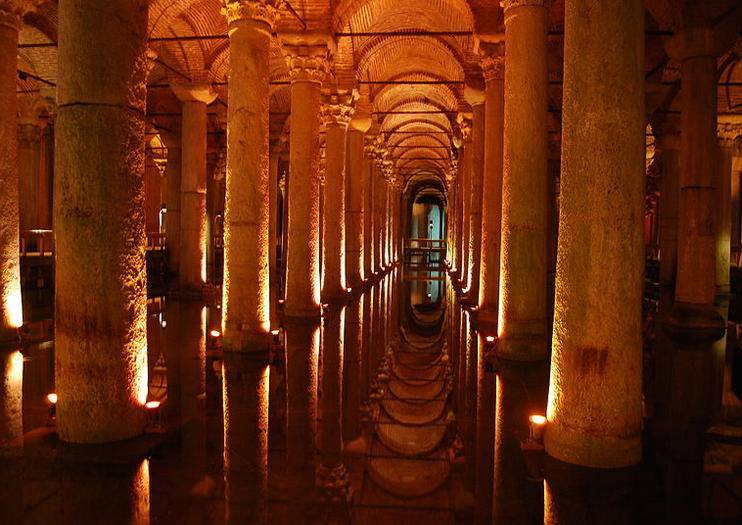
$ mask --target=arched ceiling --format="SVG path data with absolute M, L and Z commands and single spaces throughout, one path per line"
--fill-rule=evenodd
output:
M 290 0 L 283 2 L 276 30 L 279 35 L 290 32 L 319 31 L 333 34 L 336 45 L 332 71 L 338 86 L 361 88 L 363 102 L 374 118 L 373 132 L 380 133 L 399 172 L 409 179 L 441 179 L 451 164 L 457 113 L 471 111 L 463 96 L 464 82 L 481 83 L 477 41 L 502 32 L 503 16 L 498 0 Z M 151 0 L 149 15 L 150 46 L 158 55 L 149 79 L 148 109 L 155 124 L 165 122 L 181 107 L 168 87 L 172 81 L 210 81 L 219 95 L 217 110 L 210 111 L 214 121 L 223 121 L 223 110 L 228 103 L 228 78 L 229 50 L 225 19 L 221 12 L 224 0 Z M 684 13 L 685 0 L 646 0 L 648 106 L 652 111 L 677 112 L 679 84 L 677 65 L 668 59 L 662 40 L 678 26 L 678 15 Z M 46 0 L 25 17 L 20 37 L 19 64 L 19 91 L 29 93 L 53 91 L 56 83 L 57 0 Z M 561 113 L 561 80 L 564 0 L 554 0 L 549 13 L 549 100 L 553 132 L 558 132 Z M 739 42 L 719 58 L 719 113 L 742 113 L 742 68 L 739 64 L 742 48 Z M 274 40 L 271 55 L 271 129 L 276 134 L 285 129 L 290 107 L 288 73 L 278 38 Z M 722 24 L 734 14 L 735 0 L 716 0 L 709 4 L 709 15 L 716 24 Z

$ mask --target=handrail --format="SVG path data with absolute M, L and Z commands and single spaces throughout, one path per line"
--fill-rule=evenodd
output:
M 55 251 L 54 236 L 53 230 L 41 229 L 34 229 L 20 231 L 19 242 L 19 255 L 22 257 L 49 257 L 53 256 Z M 166 245 L 166 234 L 159 232 L 148 232 L 146 239 L 146 249 L 149 251 L 161 251 L 165 249 Z

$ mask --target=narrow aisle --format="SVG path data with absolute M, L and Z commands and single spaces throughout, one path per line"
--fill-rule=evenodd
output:
M 451 473 L 453 465 L 456 439 L 455 421 L 450 402 L 452 378 L 445 332 L 446 305 L 443 301 L 413 303 L 410 283 L 405 283 L 404 318 L 387 346 L 376 372 L 375 380 L 370 391 L 365 429 L 366 441 L 365 465 L 361 489 L 354 506 L 353 524 L 404 523 L 450 524 L 455 522 L 455 500 Z M 412 284 L 420 287 L 421 280 Z

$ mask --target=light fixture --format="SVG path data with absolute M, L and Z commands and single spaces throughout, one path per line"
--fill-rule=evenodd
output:
M 56 405 L 57 401 L 58 401 L 58 397 L 56 393 L 49 393 L 46 397 L 48 404 L 52 405 Z
M 547 421 L 546 417 L 542 415 L 531 415 L 529 418 L 530 438 L 533 441 L 542 442 L 545 429 Z
M 218 338 L 222 335 L 220 331 L 215 329 L 214 329 L 210 331 L 210 336 L 214 338 Z
M 46 425 L 50 427 L 56 425 L 56 406 L 58 399 L 57 393 L 52 392 L 47 395 L 45 399 L 48 406 L 48 417 Z
M 485 341 L 488 343 L 494 343 L 495 339 L 495 337 L 490 335 L 485 337 Z

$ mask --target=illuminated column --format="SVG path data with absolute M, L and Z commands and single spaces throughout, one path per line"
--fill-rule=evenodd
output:
M 678 262 L 673 310 L 666 322 L 666 328 L 679 344 L 700 339 L 710 342 L 721 337 L 724 330 L 723 320 L 714 308 L 716 256 L 715 217 L 718 205 L 714 183 L 714 158 L 717 152 L 716 121 L 716 75 L 718 43 L 711 27 L 696 27 L 677 32 L 666 44 L 670 56 L 680 62 L 682 76 L 680 133 L 681 137 L 678 215 Z
M 333 94 L 322 105 L 321 117 L 325 126 L 326 148 L 325 193 L 323 218 L 325 226 L 323 230 L 323 278 L 322 301 L 341 299 L 346 295 L 346 269 L 345 265 L 346 237 L 345 219 L 346 215 L 346 164 L 347 130 L 353 110 L 351 104 L 352 96 L 348 94 Z
M 492 336 L 484 333 L 480 330 L 475 341 L 477 356 L 477 370 L 476 403 L 475 408 L 476 426 L 475 445 L 476 455 L 474 523 L 483 525 L 492 523 L 494 462 L 495 424 L 495 375 L 492 370 L 488 370 L 486 355 L 491 346 L 487 338 Z
M 471 188 L 469 216 L 470 240 L 468 248 L 469 255 L 468 272 L 468 289 L 467 293 L 474 301 L 478 301 L 479 293 L 482 217 L 484 160 L 485 121 L 485 92 L 471 89 L 467 89 L 467 97 L 473 109 L 471 153 Z
M 548 186 L 547 165 L 547 24 L 549 0 L 506 0 L 503 4 L 505 12 L 506 50 L 503 163 L 502 211 L 499 331 L 500 337 L 498 354 L 507 359 L 523 361 L 541 360 L 547 357 L 546 312 L 546 235 Z
M 237 56 L 230 63 L 230 101 L 228 113 L 227 163 L 225 217 L 224 308 L 223 317 L 224 347 L 230 351 L 265 351 L 269 326 L 269 258 L 268 233 L 269 211 L 269 138 L 267 101 L 269 97 L 269 53 L 272 27 L 275 21 L 276 11 L 268 2 L 233 2 L 228 5 L 226 13 L 230 28 L 230 46 Z
M 347 285 L 355 290 L 360 288 L 366 275 L 365 266 L 365 256 L 367 239 L 365 237 L 364 223 L 366 214 L 365 201 L 367 191 L 368 165 L 364 152 L 364 135 L 370 126 L 371 122 L 370 118 L 356 118 L 350 121 L 350 128 L 348 132 L 348 154 L 346 184 L 347 194 L 346 201 L 347 205 L 345 218 L 346 222 L 346 273 Z
M 469 274 L 469 247 L 471 239 L 470 214 L 472 195 L 472 154 L 473 150 L 472 141 L 472 114 L 459 113 L 458 121 L 462 136 L 462 145 L 459 151 L 462 157 L 459 167 L 459 185 L 460 195 L 459 202 L 461 207 L 459 213 L 461 217 L 458 244 L 461 288 L 466 290 L 469 284 L 468 280 Z
M 288 38 L 283 47 L 291 75 L 291 115 L 288 242 L 287 281 L 285 312 L 287 316 L 318 316 L 320 300 L 320 226 L 319 135 L 320 91 L 322 81 L 329 68 L 327 43 L 312 43 Z
M 344 341 L 343 382 L 343 437 L 345 442 L 353 441 L 361 436 L 360 414 L 362 401 L 366 398 L 363 389 L 364 382 L 362 374 L 365 363 L 363 352 L 363 336 L 367 321 L 363 315 L 365 306 L 368 302 L 367 295 L 360 295 L 357 299 L 350 303 L 346 311 Z
M 383 234 L 384 222 L 383 212 L 386 194 L 383 170 L 383 151 L 376 145 L 374 151 L 373 195 L 374 206 L 373 211 L 373 236 L 374 248 L 373 259 L 374 273 L 378 274 L 382 272 L 383 268 Z
M 597 0 L 579 0 L 567 4 L 566 17 L 562 166 L 558 260 L 551 374 L 545 443 L 547 453 L 561 462 L 596 468 L 616 468 L 634 465 L 641 457 L 641 403 L 642 333 L 641 310 L 644 265 L 643 232 L 645 177 L 644 97 L 643 2 L 635 0 L 618 5 Z M 595 23 L 585 24 L 583 13 L 591 12 Z M 607 54 L 617 58 L 605 63 Z M 596 64 L 606 65 L 599 73 Z M 604 83 L 605 74 L 614 80 Z
M 482 193 L 488 197 L 482 200 L 482 222 L 479 297 L 478 295 L 479 311 L 478 316 L 481 329 L 489 335 L 496 335 L 496 329 L 499 295 L 500 263 L 500 240 L 502 205 L 503 129 L 504 121 L 504 44 L 500 45 L 481 61 L 486 83 L 484 124 L 485 123 L 484 171 Z
M 375 251 L 374 242 L 374 192 L 373 183 L 374 177 L 373 142 L 374 139 L 370 136 L 366 136 L 364 143 L 364 153 L 362 177 L 362 185 L 364 189 L 363 200 L 364 205 L 363 222 L 363 272 L 364 280 L 368 280 L 374 274 L 374 255 Z
M 177 272 L 180 266 L 180 226 L 181 214 L 180 210 L 181 164 L 182 155 L 181 150 L 181 141 L 180 122 L 174 122 L 169 126 L 171 131 L 160 133 L 168 152 L 165 176 L 167 180 L 166 197 L 167 210 L 165 217 L 166 246 L 169 270 Z
M 732 160 L 734 151 L 734 141 L 719 136 L 716 161 L 714 173 L 714 184 L 716 191 L 716 269 L 715 273 L 716 295 L 730 294 L 731 225 L 732 212 L 731 199 Z
M 209 84 L 172 84 L 172 90 L 182 103 L 181 153 L 180 226 L 180 241 L 179 274 L 180 288 L 197 293 L 201 291 L 206 282 L 207 219 L 206 214 L 206 160 L 207 138 L 207 106 L 215 100 L 216 96 Z
M 6 347 L 0 350 L 0 451 L 5 444 L 18 438 L 23 435 L 22 399 L 23 371 L 23 356 L 20 351 Z
M 267 523 L 268 396 L 269 370 L 268 364 L 270 318 L 269 225 L 270 212 L 269 191 L 269 64 L 271 37 L 277 15 L 275 1 L 237 1 L 227 3 L 225 8 L 232 55 L 230 62 L 230 96 L 227 117 L 227 159 L 224 234 L 223 343 L 225 358 L 223 363 L 224 457 L 228 523 Z
M 0 4 L 0 56 L 4 57 L 0 64 L 0 179 L 3 183 L 0 187 L 0 255 L 3 270 L 0 274 L 0 313 L 3 317 L 0 321 L 0 343 L 16 343 L 18 339 L 17 329 L 23 324 L 20 281 L 19 252 L 18 132 L 17 125 L 18 100 L 16 91 L 17 75 L 18 36 L 22 17 L 27 3 L 15 0 Z
M 55 341 L 58 432 L 62 440 L 80 443 L 100 443 L 125 439 L 141 434 L 145 422 L 143 406 L 148 395 L 146 327 L 146 302 L 144 190 L 145 86 L 149 67 L 146 46 L 148 9 L 146 0 L 112 4 L 106 0 L 70 0 L 59 5 L 59 67 L 54 210 L 56 272 Z
M 40 178 L 42 170 L 41 161 L 41 151 L 42 133 L 46 123 L 41 117 L 44 110 L 44 100 L 39 96 L 32 96 L 26 95 L 19 98 L 18 141 L 19 200 L 20 216 L 20 231 L 40 228 L 39 217 L 40 196 L 39 192 Z

